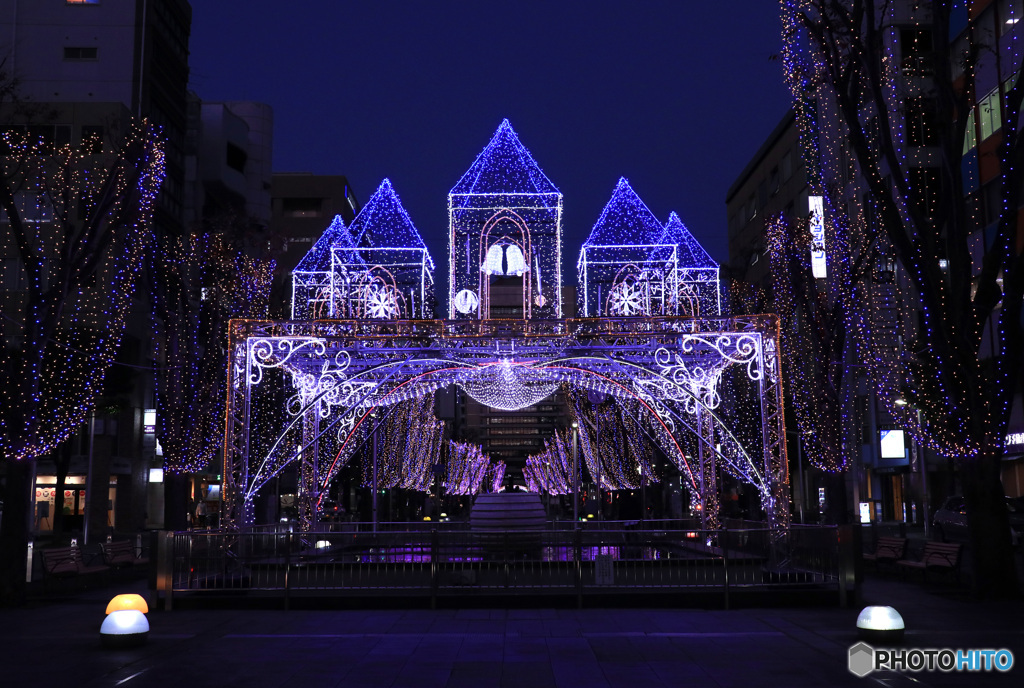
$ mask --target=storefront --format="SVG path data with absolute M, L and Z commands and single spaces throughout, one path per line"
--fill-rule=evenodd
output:
M 1011 497 L 1019 497 L 1024 496 L 1024 428 L 1008 433 L 1005 444 L 1005 453 L 1002 466 L 1002 478 L 1005 494 Z

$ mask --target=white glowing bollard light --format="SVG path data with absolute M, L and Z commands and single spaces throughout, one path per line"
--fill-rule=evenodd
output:
M 118 609 L 108 614 L 101 625 L 100 633 L 101 643 L 104 647 L 115 648 L 135 647 L 144 644 L 148 638 L 149 626 L 148 620 L 143 612 L 137 609 Z
M 865 640 L 870 640 L 882 642 L 898 642 L 902 640 L 905 630 L 905 626 L 902 616 L 893 608 L 889 606 L 868 606 L 863 609 L 858 616 L 856 623 L 859 637 Z
M 315 549 L 326 549 L 331 547 L 331 542 L 327 540 L 319 540 L 315 542 Z

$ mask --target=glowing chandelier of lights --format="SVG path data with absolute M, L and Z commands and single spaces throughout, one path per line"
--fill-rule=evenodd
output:
M 508 411 L 516 411 L 533 405 L 548 397 L 556 391 L 560 381 L 547 379 L 543 372 L 531 366 L 515 362 L 508 359 L 502 359 L 499 363 L 475 369 L 459 385 L 471 398 L 491 408 Z

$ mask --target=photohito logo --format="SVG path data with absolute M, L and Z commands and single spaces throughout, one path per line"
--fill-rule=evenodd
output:
M 907 671 L 978 672 L 1008 672 L 1013 666 L 1014 660 L 1013 653 L 1006 649 L 910 649 L 874 648 L 866 643 L 860 642 L 849 648 L 848 665 L 849 671 L 859 677 L 863 677 L 876 670 Z

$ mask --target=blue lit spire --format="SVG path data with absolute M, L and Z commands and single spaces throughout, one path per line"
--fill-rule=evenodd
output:
M 717 264 L 691 234 L 674 211 L 670 215 L 660 239 L 657 243 L 665 245 L 676 245 L 678 249 L 678 268 L 719 268 Z
M 331 268 L 331 247 L 338 247 L 355 248 L 355 243 L 349 229 L 345 227 L 342 217 L 337 215 L 315 244 L 299 262 L 293 270 L 297 272 L 329 272 Z
M 463 176 L 451 190 L 450 194 L 498 194 L 503 193 L 558 194 L 558 190 L 542 171 L 528 150 L 523 146 L 508 120 L 504 119 L 488 144 Z
M 593 246 L 630 245 L 648 245 L 657 243 L 664 230 L 662 225 L 634 191 L 625 178 L 620 178 L 611 196 L 584 245 Z
M 354 220 L 350 229 L 359 248 L 427 249 L 426 245 L 400 201 L 389 179 L 385 178 Z M 434 264 L 428 250 L 426 256 L 430 269 L 434 270 Z

